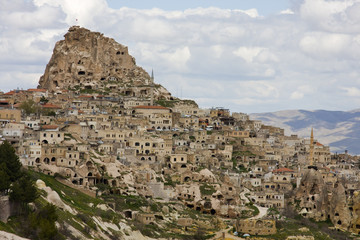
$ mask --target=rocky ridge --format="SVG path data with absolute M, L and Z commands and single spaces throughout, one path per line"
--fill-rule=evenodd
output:
M 151 87 L 153 90 L 155 99 L 170 99 L 171 95 L 165 88 L 158 84 L 154 85 L 152 79 L 144 69 L 136 65 L 135 58 L 130 55 L 127 47 L 118 43 L 114 39 L 109 38 L 98 32 L 93 32 L 87 29 L 77 26 L 72 26 L 64 36 L 65 39 L 57 42 L 54 48 L 52 56 L 46 67 L 44 74 L 40 77 L 38 88 L 44 88 L 54 93 L 63 90 L 71 89 L 82 90 L 89 93 L 115 93 L 133 97 L 150 97 Z

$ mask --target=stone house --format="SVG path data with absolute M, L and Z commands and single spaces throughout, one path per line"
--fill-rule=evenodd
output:
M 179 122 L 179 126 L 183 128 L 191 128 L 198 127 L 199 125 L 199 118 L 195 116 L 182 116 L 184 117 L 180 117 Z
M 251 137 L 247 137 L 249 138 L 244 138 L 245 144 L 253 146 L 258 146 L 262 148 L 264 147 L 265 140 L 263 138 Z
M 151 101 L 148 99 L 142 99 L 130 97 L 126 97 L 125 99 L 124 97 L 124 107 L 125 109 L 129 109 L 138 106 L 150 106 Z
M 53 121 L 54 123 L 55 118 L 52 116 L 40 116 L 40 124 L 43 125 L 51 125 L 52 123 Z
M 41 127 L 42 131 L 40 131 L 40 142 L 44 144 L 59 144 L 64 141 L 64 132 L 59 131 L 59 126 L 55 125 L 44 125 Z
M 254 193 L 251 197 L 252 201 L 257 204 L 263 207 L 280 209 L 284 209 L 285 205 L 285 201 L 284 194 L 273 191 L 265 190 L 266 191 L 258 192 Z
M 25 165 L 30 166 L 34 166 L 37 164 L 35 163 L 40 163 L 42 148 L 41 144 L 38 140 L 34 139 L 35 140 L 27 140 L 24 144 L 25 149 L 27 156 L 26 160 Z
M 229 109 L 225 109 L 220 107 L 216 108 L 214 108 L 210 109 L 210 116 L 211 118 L 224 117 L 228 117 L 230 116 L 230 112 Z
M 40 128 L 40 120 L 38 119 L 33 119 L 29 118 L 20 122 L 23 123 L 24 123 L 26 127 L 34 130 L 39 130 Z
M 146 225 L 149 224 L 154 224 L 155 222 L 155 214 L 149 213 L 136 213 L 135 218 L 135 219 L 141 223 Z
M 170 157 L 169 164 L 168 162 L 168 167 L 175 170 L 180 171 L 180 172 L 183 171 L 187 170 L 187 165 L 188 167 L 187 161 L 188 163 L 188 158 L 187 154 L 171 154 Z
M 132 109 L 134 109 L 136 114 L 142 116 L 144 116 L 150 118 L 152 114 L 161 113 L 171 113 L 171 110 L 168 108 L 160 106 L 137 106 Z
M 172 114 L 173 113 L 152 113 L 148 118 L 149 124 L 148 128 L 151 128 L 157 130 L 169 130 L 173 127 Z
M 36 158 L 35 163 L 36 161 L 36 165 L 40 166 L 44 164 L 61 166 L 62 164 L 61 160 L 64 161 L 67 148 L 66 146 L 56 146 L 52 145 L 42 144 L 41 147 L 41 156 L 40 158 Z
M 109 144 L 103 143 L 104 144 L 99 144 L 98 149 L 98 150 L 100 153 L 111 154 L 113 152 L 114 148 L 113 144 Z
M 12 122 L 7 124 L 6 124 L 2 131 L 2 135 L 6 138 L 21 138 L 24 136 L 25 128 L 25 124 L 23 123 L 18 123 Z
M 256 160 L 258 161 L 258 165 L 264 169 L 264 171 L 271 171 L 276 169 L 278 165 L 278 161 L 276 160 L 262 159 L 258 159 L 260 160 Z
M 201 194 L 200 189 L 198 184 L 186 184 L 182 185 L 176 185 L 175 190 L 176 188 L 177 195 L 177 199 L 180 200 L 190 203 L 194 204 L 198 201 L 201 200 Z
M 4 122 L 2 121 L 6 120 L 12 122 L 17 122 L 18 124 L 21 120 L 21 110 L 15 109 L 9 109 L 3 108 L 5 109 L 0 109 L 0 121 Z
M 236 231 L 242 233 L 247 233 L 251 235 L 272 235 L 276 233 L 277 232 L 276 227 L 275 220 L 270 220 L 250 219 L 238 219 L 236 222 Z
M 240 121 L 244 122 L 249 120 L 249 115 L 248 115 L 244 113 L 233 112 L 231 116 L 237 120 Z
M 175 112 L 177 112 L 181 114 L 181 116 L 198 116 L 199 112 L 200 109 L 192 105 L 188 105 L 182 104 L 184 105 L 176 105 L 171 109 Z
M 118 142 L 124 142 L 127 137 L 127 132 L 126 130 L 112 129 L 108 129 L 104 130 L 102 129 L 97 131 L 98 135 L 98 138 L 102 139 L 103 141 Z
M 242 131 L 236 130 L 232 130 L 230 131 L 226 131 L 224 135 L 229 137 L 238 138 L 249 138 L 249 133 L 250 135 L 249 131 Z

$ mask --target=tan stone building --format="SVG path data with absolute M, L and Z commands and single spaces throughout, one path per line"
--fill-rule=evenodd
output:
M 42 130 L 40 133 L 40 142 L 46 144 L 58 144 L 64 141 L 64 132 L 60 132 L 59 129 L 59 127 L 55 125 L 44 125 L 42 126 Z
M 18 124 L 21 120 L 21 110 L 15 109 L 0 109 L 0 121 L 4 121 L 18 122 Z
M 277 232 L 276 227 L 275 220 L 270 220 L 250 219 L 238 219 L 236 223 L 236 228 L 237 232 L 243 233 L 247 233 L 251 235 L 271 235 L 276 233 Z

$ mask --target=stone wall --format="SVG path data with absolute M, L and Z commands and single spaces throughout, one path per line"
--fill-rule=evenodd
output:
M 11 205 L 8 196 L 0 196 L 0 221 L 4 222 L 6 223 L 9 216 L 11 216 Z
M 246 233 L 252 235 L 272 235 L 276 233 L 277 232 L 276 227 L 275 220 L 270 220 L 250 219 L 238 219 L 236 224 L 236 228 L 237 232 Z

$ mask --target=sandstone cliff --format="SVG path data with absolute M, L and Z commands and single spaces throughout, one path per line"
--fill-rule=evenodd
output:
M 300 213 L 304 216 L 316 219 L 316 220 L 325 221 L 328 216 L 329 201 L 327 191 L 327 187 L 320 173 L 313 169 L 309 169 L 304 175 L 301 181 L 301 183 L 295 195 L 295 199 L 298 201 Z
M 360 223 L 359 212 L 360 206 L 360 198 L 357 192 L 354 195 L 353 199 L 347 197 L 346 190 L 343 183 L 341 181 L 337 181 L 334 185 L 329 185 L 325 183 L 320 172 L 311 169 L 304 174 L 299 187 L 295 194 L 295 201 L 297 209 L 302 216 L 312 218 L 319 221 L 331 220 L 335 228 L 345 231 L 349 230 L 355 233 L 360 233 Z
M 328 214 L 329 215 L 331 220 L 335 227 L 347 231 L 348 229 L 351 225 L 352 216 L 348 206 L 347 198 L 345 193 L 345 189 L 342 183 L 338 182 L 335 185 L 331 195 L 330 208 L 330 210 Z
M 170 94 L 166 89 L 159 85 L 153 85 L 149 74 L 140 67 L 136 65 L 135 60 L 128 52 L 128 48 L 118 43 L 114 39 L 103 36 L 100 32 L 91 32 L 90 30 L 73 25 L 65 35 L 65 40 L 58 41 L 55 46 L 52 57 L 47 65 L 44 73 L 40 79 L 38 88 L 44 88 L 52 92 L 63 89 L 70 89 L 79 90 L 83 89 L 108 93 L 115 92 L 123 95 L 141 97 L 150 97 L 151 85 L 153 90 L 155 99 L 170 99 Z

